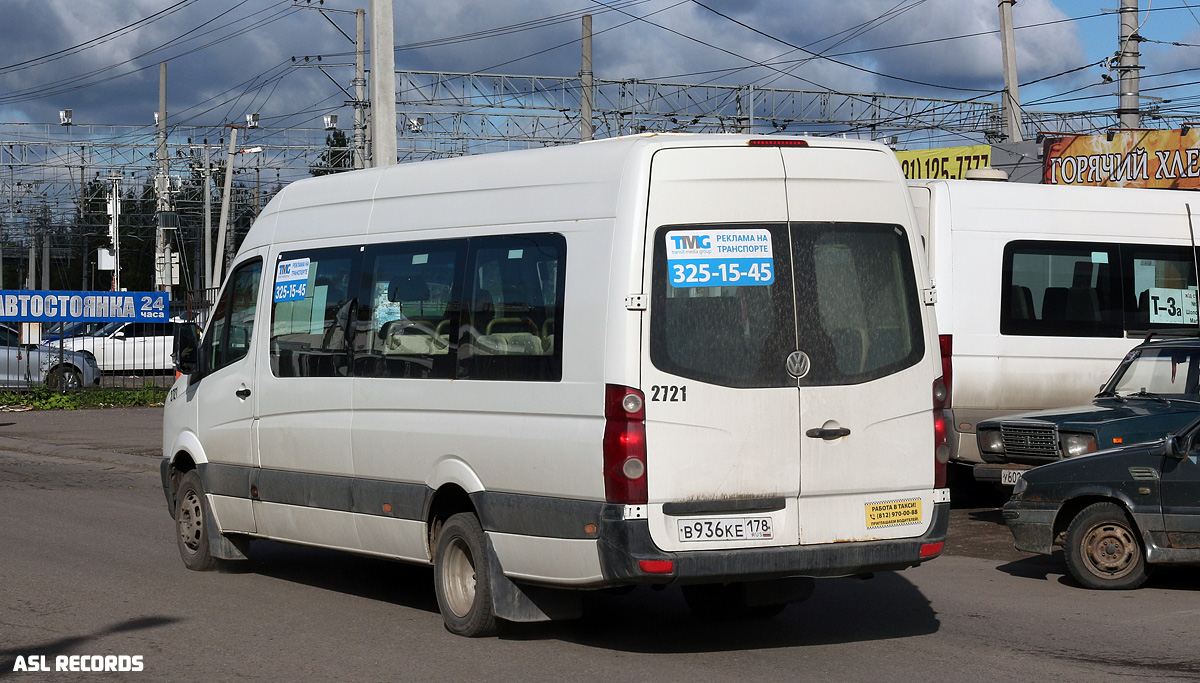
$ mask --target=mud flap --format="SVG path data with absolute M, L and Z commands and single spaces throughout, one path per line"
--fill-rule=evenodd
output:
M 491 539 L 486 538 L 492 599 L 494 613 L 499 618 L 514 622 L 533 622 L 568 619 L 579 619 L 582 615 L 582 597 L 579 591 L 558 589 L 514 583 L 504 575 Z
M 242 536 L 232 538 L 220 533 L 211 510 L 211 506 L 207 504 L 204 506 L 205 512 L 205 523 L 210 531 L 208 538 L 210 554 L 215 558 L 222 560 L 248 560 L 249 538 Z

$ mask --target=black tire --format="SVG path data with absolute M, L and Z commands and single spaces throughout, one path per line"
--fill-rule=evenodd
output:
M 211 517 L 198 473 L 194 469 L 182 474 L 175 498 L 175 514 L 178 548 L 186 568 L 196 571 L 211 571 L 218 567 L 218 560 L 211 555 L 209 544 L 209 533 L 214 533 L 216 529 L 209 529 L 208 521 Z
M 1079 583 L 1088 588 L 1114 590 L 1133 589 L 1143 584 L 1149 575 L 1143 544 L 1139 532 L 1123 508 L 1113 503 L 1101 502 L 1087 507 L 1072 520 L 1066 531 L 1064 556 L 1070 573 Z
M 494 635 L 499 630 L 499 622 L 494 612 L 490 586 L 489 561 L 486 539 L 478 519 L 471 513 L 461 513 L 451 516 L 440 529 L 434 560 L 434 581 L 436 598 L 447 629 L 455 634 L 467 637 L 482 637 Z
M 71 392 L 76 391 L 82 388 L 83 382 L 82 375 L 73 366 L 56 366 L 47 374 L 46 381 L 47 388 L 52 391 L 61 392 Z
M 747 604 L 746 595 L 746 584 L 739 582 L 725 584 L 683 585 L 682 590 L 685 601 L 694 614 L 703 619 L 718 620 L 762 619 L 778 616 L 790 603 L 778 603 L 754 605 Z

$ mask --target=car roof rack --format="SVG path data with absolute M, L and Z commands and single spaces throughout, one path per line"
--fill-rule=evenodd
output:
M 1195 327 L 1182 328 L 1173 326 L 1174 327 L 1154 327 L 1137 330 L 1129 330 L 1129 338 L 1137 338 L 1133 335 L 1143 333 L 1145 334 L 1140 343 L 1145 343 L 1157 338 L 1180 338 L 1197 337 L 1198 333 Z

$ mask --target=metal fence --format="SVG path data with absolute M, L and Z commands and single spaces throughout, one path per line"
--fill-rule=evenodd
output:
M 218 289 L 209 289 L 171 303 L 170 322 L 61 323 L 46 326 L 40 330 L 40 344 L 26 330 L 23 336 L 20 323 L 0 323 L 0 392 L 23 392 L 45 387 L 55 391 L 74 391 L 94 389 L 140 389 L 148 387 L 167 388 L 174 382 L 175 373 L 171 357 L 174 329 L 176 322 L 196 322 L 202 326 L 207 322 Z

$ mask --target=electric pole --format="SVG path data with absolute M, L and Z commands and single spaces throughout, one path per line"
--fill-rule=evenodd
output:
M 378 167 L 397 164 L 396 97 L 393 14 L 393 0 L 371 0 L 371 78 L 370 82 L 371 98 L 371 128 L 373 151 L 373 166 Z
M 589 141 L 593 139 L 594 133 L 592 114 L 593 82 L 592 59 L 592 17 L 589 13 L 582 16 L 582 68 L 580 73 L 582 93 L 581 92 L 581 101 L 580 136 L 581 141 Z
M 173 253 L 167 231 L 176 229 L 178 225 L 178 217 L 173 208 L 167 151 L 166 116 L 166 87 L 167 71 L 165 62 L 161 62 L 159 72 L 159 105 L 156 118 L 157 130 L 156 158 L 158 166 L 158 173 L 155 179 L 156 209 L 155 285 L 158 290 L 170 293 L 174 280 Z
M 1139 64 L 1140 53 L 1138 44 L 1143 39 L 1137 32 L 1138 0 L 1121 0 L 1120 19 L 1119 49 L 1117 54 L 1118 64 L 1115 68 L 1119 71 L 1119 103 L 1117 111 L 1121 128 L 1130 129 L 1140 128 L 1139 72 L 1142 68 Z
M 204 280 L 203 285 L 204 289 L 211 289 L 215 286 L 213 282 L 211 201 L 211 170 L 210 153 L 206 139 L 203 150 L 203 160 L 204 168 L 203 173 L 204 189 L 203 193 L 204 203 L 204 222 L 203 233 L 204 247 L 203 251 L 204 265 Z
M 353 82 L 354 92 L 354 129 L 352 138 L 354 149 L 354 166 L 357 170 L 366 167 L 365 155 L 366 151 L 366 97 L 365 88 L 366 84 L 365 71 L 365 9 L 356 9 L 356 65 L 355 78 Z
M 110 175 L 109 179 L 111 183 L 110 193 L 108 199 L 108 211 L 110 219 L 109 232 L 113 247 L 113 270 L 111 290 L 115 292 L 121 291 L 119 279 L 120 258 L 119 237 L 119 219 L 121 211 L 120 186 L 121 175 Z
M 999 11 L 1004 83 L 1002 106 L 1005 133 L 1009 142 L 1023 142 L 1018 85 L 1015 44 L 1012 14 L 1012 7 L 1017 0 L 998 0 Z
M 219 221 L 217 244 L 212 263 L 213 281 L 218 287 L 222 280 L 225 250 L 225 244 L 229 213 L 232 200 L 231 194 L 232 189 L 233 164 L 235 156 L 237 132 L 238 127 L 226 124 L 230 129 L 230 140 L 224 179 L 221 211 Z

